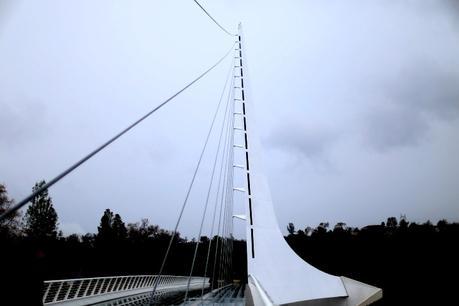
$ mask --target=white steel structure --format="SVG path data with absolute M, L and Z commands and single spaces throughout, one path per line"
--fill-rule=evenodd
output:
M 246 299 L 246 304 L 255 306 L 270 305 L 353 306 L 370 304 L 382 297 L 382 290 L 378 288 L 344 277 L 334 276 L 321 271 L 304 261 L 290 248 L 278 226 L 267 180 L 262 167 L 261 147 L 255 126 L 253 105 L 250 101 L 250 94 L 247 90 L 247 63 L 243 53 L 242 28 L 239 24 L 239 33 L 236 37 L 235 62 L 233 69 L 233 101 L 241 111 L 234 111 L 234 120 L 240 120 L 238 127 L 232 126 L 240 135 L 244 143 L 233 143 L 232 147 L 243 152 L 245 163 L 232 165 L 233 171 L 242 171 L 246 182 L 244 187 L 232 187 L 231 191 L 243 193 L 247 216 L 233 215 L 233 217 L 246 221 L 248 276 L 249 295 Z M 156 285 L 157 276 L 143 275 L 49 281 L 45 282 L 43 305 L 87 305 L 154 292 L 154 297 L 160 297 L 167 293 L 209 288 L 209 278 L 193 277 L 189 276 L 162 276 Z M 210 294 L 207 299 L 188 300 L 185 295 L 185 303 L 190 304 L 209 303 L 219 304 L 218 300 L 226 295 Z M 226 253 L 225 264 L 232 263 Z M 228 178 L 231 182 L 233 178 L 232 171 Z M 218 292 L 223 293 L 222 288 L 218 288 Z M 231 142 L 234 142 L 234 132 L 232 136 Z M 230 162 L 235 161 L 231 156 Z M 229 200 L 232 205 L 232 196 Z
M 149 296 L 153 289 L 157 276 L 151 275 L 134 275 L 130 276 L 101 277 L 45 281 L 44 286 L 43 305 L 88 305 L 141 294 L 145 293 Z M 188 276 L 173 276 L 165 275 L 160 278 L 154 297 L 160 297 L 166 294 L 185 291 L 187 288 Z M 197 277 L 192 277 L 190 283 L 190 290 L 200 289 L 209 287 L 209 278 Z
M 237 74 L 237 80 L 240 80 L 240 94 L 236 102 L 242 103 L 242 117 L 244 129 L 243 131 L 245 143 L 242 149 L 245 151 L 246 161 L 245 169 L 247 198 L 246 207 L 247 218 L 246 227 L 249 285 L 253 304 L 258 305 L 366 305 L 378 299 L 383 295 L 381 289 L 345 278 L 331 275 L 323 272 L 307 263 L 294 253 L 285 240 L 277 224 L 267 180 L 263 173 L 259 139 L 257 135 L 253 118 L 253 104 L 251 104 L 247 90 L 247 62 L 243 54 L 243 45 L 241 24 L 239 25 L 238 46 L 236 51 L 240 61 L 240 70 Z

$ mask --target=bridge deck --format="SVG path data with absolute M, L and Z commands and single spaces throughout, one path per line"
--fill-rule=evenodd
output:
M 244 284 L 240 285 L 233 284 L 215 290 L 203 296 L 202 298 L 200 297 L 190 299 L 186 302 L 180 305 L 196 305 L 194 306 L 203 305 L 230 305 L 241 306 L 245 305 L 245 300 L 244 296 L 245 286 Z

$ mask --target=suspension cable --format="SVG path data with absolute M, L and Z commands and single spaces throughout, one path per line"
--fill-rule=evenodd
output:
M 238 36 L 235 34 L 231 33 L 228 31 L 215 20 L 206 10 L 197 0 L 194 0 L 194 1 L 208 17 L 222 30 L 227 34 L 231 36 Z
M 225 160 L 222 176 L 221 178 L 223 181 L 220 197 L 220 198 L 216 200 L 220 202 L 219 216 L 217 230 L 217 241 L 215 251 L 213 268 L 212 275 L 212 280 L 217 279 L 217 287 L 218 285 L 218 281 L 220 277 L 221 273 L 221 266 L 222 246 L 224 242 L 223 237 L 222 219 L 224 212 L 224 207 L 226 191 L 227 183 L 226 184 L 227 179 L 229 158 L 229 154 L 231 142 L 229 136 L 228 136 L 227 149 L 224 156 Z M 218 275 L 219 276 L 215 277 L 216 273 L 217 261 L 218 255 L 220 255 L 219 265 L 220 267 L 218 271 Z M 230 135 L 231 125 L 228 125 L 227 135 Z M 218 251 L 220 247 L 220 252 Z M 212 284 L 213 287 L 214 280 Z
M 220 169 L 221 176 L 219 179 L 219 186 L 216 201 L 216 205 L 220 204 L 219 213 L 218 223 L 217 228 L 217 239 L 216 243 L 214 259 L 212 275 L 212 283 L 211 288 L 213 291 L 213 288 L 217 263 L 218 254 L 219 246 L 221 239 L 221 223 L 223 210 L 223 206 L 226 186 L 227 168 L 229 153 L 229 147 L 232 143 L 228 142 L 226 147 L 224 156 L 222 157 L 225 161 L 222 160 L 221 171 Z M 229 124 L 227 130 L 226 135 L 229 135 L 230 131 L 230 126 Z M 219 195 L 220 189 L 221 185 L 221 192 Z M 226 137 L 229 139 L 229 136 Z M 223 184 L 220 183 L 223 181 Z M 218 281 L 217 284 L 218 286 Z
M 225 181 L 225 192 L 223 200 L 225 204 L 224 205 L 223 217 L 222 232 L 223 239 L 222 240 L 220 255 L 220 261 L 219 278 L 227 279 L 228 269 L 228 243 L 229 239 L 227 237 L 229 232 L 228 229 L 228 217 L 229 219 L 231 200 L 230 195 L 233 191 L 232 186 L 232 181 L 233 159 L 233 153 L 234 131 L 234 117 L 229 126 L 230 134 L 229 143 L 228 158 Z M 231 98 L 235 97 L 234 96 L 234 91 L 233 89 Z M 234 102 L 232 110 L 234 113 Z M 233 83 L 234 85 L 234 78 Z
M 186 206 L 188 201 L 189 196 L 198 172 L 204 154 L 213 129 L 216 118 L 221 105 L 222 100 L 220 100 L 218 104 L 217 108 L 215 112 L 210 126 L 202 149 L 196 166 L 189 186 L 184 200 L 182 205 L 171 237 L 164 257 L 159 271 L 151 294 L 150 303 L 151 305 L 154 301 L 154 295 L 156 291 L 159 282 L 162 276 L 163 271 L 168 258 L 169 253 L 175 236 Z M 229 53 L 224 56 L 226 57 Z M 234 43 L 232 47 L 234 47 Z
M 208 269 L 209 262 L 213 239 L 215 223 L 216 219 L 216 215 L 218 208 L 220 192 L 221 183 L 222 181 L 223 169 L 227 170 L 226 169 L 227 161 L 224 160 L 227 155 L 227 150 L 231 143 L 227 141 L 229 138 L 230 127 L 229 120 L 228 118 L 228 125 L 225 133 L 224 144 L 225 144 L 222 151 L 221 163 L 218 177 L 217 191 L 213 213 L 212 220 L 210 235 L 210 239 L 208 247 L 205 265 L 204 274 L 206 278 Z M 205 282 L 204 278 L 201 290 L 201 299 L 204 293 Z M 218 243 L 219 237 L 217 232 L 216 247 L 216 252 L 218 249 Z M 214 277 L 214 272 L 213 273 L 212 278 L 211 290 L 213 289 Z M 228 92 L 228 103 L 231 97 L 230 92 Z M 234 116 L 234 112 L 232 110 L 229 115 L 232 117 Z M 233 71 L 233 78 L 232 82 L 234 85 L 234 68 Z M 216 231 L 219 232 L 220 223 Z M 215 260 L 214 261 L 214 268 L 213 266 L 215 272 Z M 215 254 L 215 258 L 216 259 L 217 254 Z
M 226 106 L 220 131 L 218 143 L 212 170 L 210 182 L 208 189 L 200 226 L 198 235 L 191 266 L 190 273 L 188 278 L 186 290 L 184 300 L 185 303 L 188 297 L 188 296 L 191 279 L 195 264 L 198 250 L 202 233 L 205 217 L 206 217 L 209 200 L 213 184 L 217 162 L 220 150 L 222 137 L 225 125 L 229 107 L 229 101 L 228 99 Z M 229 78 L 233 71 L 234 61 L 231 61 L 230 65 L 230 69 L 227 76 L 223 90 L 220 97 L 220 101 L 222 100 L 227 87 L 228 82 Z
M 216 214 L 218 209 L 219 198 L 221 183 L 221 178 L 223 171 L 223 166 L 227 164 L 224 160 L 226 154 L 228 145 L 227 142 L 229 131 L 227 127 L 225 134 L 224 143 L 225 144 L 222 150 L 221 164 L 218 177 L 217 192 L 215 200 L 215 204 L 213 212 L 209 244 L 208 247 L 206 259 L 204 273 L 204 277 L 202 285 L 201 296 L 201 300 L 204 294 L 205 282 L 205 278 L 207 274 L 208 267 L 212 245 L 214 230 L 216 218 Z M 211 289 L 213 289 L 213 284 L 214 280 L 212 277 L 212 282 Z M 218 235 L 217 237 L 217 249 L 218 247 Z
M 227 268 L 228 272 L 228 276 L 231 281 L 232 277 L 232 269 L 233 259 L 232 255 L 233 251 L 233 223 L 234 201 L 234 166 L 233 168 L 234 160 L 234 146 L 231 146 L 231 167 L 229 168 L 230 172 L 230 184 L 229 188 L 230 192 L 229 197 L 229 205 L 230 205 L 228 217 L 228 234 L 229 238 L 228 253 L 228 264 Z M 232 139 L 234 143 L 234 135 L 235 131 L 234 127 L 234 123 L 235 118 L 233 117 Z M 233 107 L 234 109 L 234 104 Z
M 235 146 L 231 145 L 231 152 L 230 156 L 231 158 L 229 168 L 230 173 L 229 188 L 229 208 L 227 217 L 228 219 L 228 233 L 229 241 L 228 245 L 227 264 L 227 277 L 231 282 L 232 278 L 232 252 L 233 230 L 233 225 L 232 227 L 233 219 L 234 193 L 234 166 L 233 168 L 234 162 L 234 147 Z M 232 145 L 234 141 L 235 125 L 234 127 L 235 119 L 233 115 L 232 119 L 231 140 Z M 233 103 L 233 113 L 235 106 Z M 233 94 L 234 97 L 234 91 Z

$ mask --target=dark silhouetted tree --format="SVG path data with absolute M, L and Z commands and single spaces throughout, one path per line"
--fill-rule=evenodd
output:
M 95 242 L 96 238 L 96 235 L 91 233 L 84 234 L 81 238 L 82 243 L 88 246 L 93 247 L 94 247 Z
M 143 241 L 143 242 L 149 239 L 155 238 L 157 235 L 159 230 L 159 226 L 155 225 L 150 225 L 148 219 L 144 218 L 140 222 L 128 224 L 127 228 L 128 232 L 128 236 L 129 240 L 134 241 Z
M 112 224 L 113 226 L 113 217 L 114 219 L 113 212 L 109 209 L 107 208 L 104 212 L 104 213 L 100 219 L 100 224 L 97 228 L 97 241 L 101 243 L 109 243 L 113 241 L 114 240 L 113 229 Z
M 112 225 L 115 239 L 118 240 L 125 240 L 127 237 L 127 230 L 125 224 L 122 220 L 119 214 L 115 214 L 114 218 L 113 219 L 113 223 Z
M 16 211 L 0 222 L 0 236 L 8 236 L 18 234 L 19 232 L 20 220 L 19 222 L 20 215 L 18 211 Z M 6 211 L 13 205 L 14 201 L 8 197 L 7 188 L 2 184 L 0 184 L 0 215 Z
M 447 228 L 448 224 L 448 221 L 446 219 L 442 219 L 437 222 L 437 227 L 439 231 L 443 231 Z
M 211 240 L 206 236 L 202 236 L 200 239 L 200 243 L 207 243 Z
M 327 222 L 321 222 L 318 226 L 315 231 L 315 233 L 320 234 L 326 234 L 329 226 L 329 223 Z
M 408 228 L 409 222 L 405 219 L 407 218 L 402 218 L 399 223 L 399 228 L 403 230 L 406 230 Z
M 342 222 L 338 222 L 334 227 L 334 231 L 337 232 L 342 232 L 346 231 L 347 227 L 346 223 Z
M 103 216 L 101 217 L 100 226 L 98 226 L 98 230 L 97 239 L 99 241 L 112 241 L 114 237 L 113 236 L 113 231 L 112 226 L 114 217 L 113 213 L 110 209 L 106 209 L 104 212 Z
M 124 222 L 119 214 L 114 214 L 110 209 L 106 209 L 102 217 L 101 218 L 100 225 L 98 228 L 97 240 L 102 243 L 111 243 L 116 241 L 125 240 L 128 235 L 127 229 Z
M 295 228 L 294 224 L 290 222 L 287 227 L 287 230 L 290 235 L 294 235 L 295 233 Z
M 398 223 L 396 217 L 390 217 L 387 219 L 386 226 L 393 229 L 395 229 L 397 227 Z
M 51 197 L 48 194 L 48 190 L 45 190 L 33 198 L 24 217 L 25 225 L 25 232 L 28 237 L 39 239 L 56 239 L 58 232 L 58 216 L 53 206 Z M 44 185 L 45 185 L 45 181 L 43 180 L 33 186 L 33 193 Z

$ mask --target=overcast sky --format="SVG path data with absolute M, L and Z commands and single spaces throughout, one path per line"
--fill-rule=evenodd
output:
M 297 227 L 316 226 L 320 221 L 345 222 L 353 227 L 379 223 L 390 216 L 405 214 L 410 221 L 459 220 L 459 5 L 454 1 L 249 1 L 237 0 L 203 1 L 203 5 L 221 23 L 235 33 L 239 20 L 243 23 L 252 102 L 256 105 L 258 126 L 264 147 L 264 158 L 278 220 L 283 231 L 288 222 L 294 222 Z M 51 178 L 179 89 L 214 63 L 230 48 L 233 39 L 222 32 L 191 0 L 169 1 L 40 1 L 0 0 L 0 182 L 5 183 L 11 196 L 18 200 L 27 195 L 36 181 Z M 63 232 L 95 232 L 104 208 L 111 208 L 127 222 L 135 222 L 145 217 L 165 228 L 173 228 L 222 87 L 229 62 L 225 61 L 200 82 L 50 190 Z M 189 237 L 196 235 L 206 182 L 202 179 L 197 185 L 179 231 Z M 210 169 L 205 168 L 201 176 L 207 176 Z M 210 165 L 210 154 L 204 164 Z

